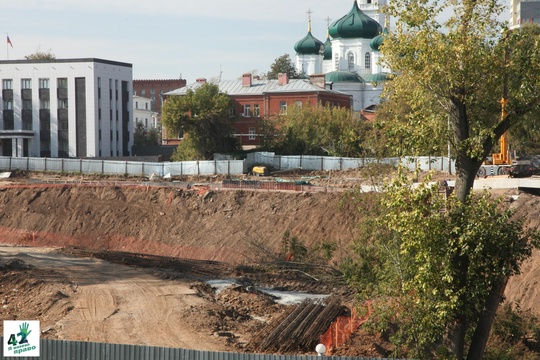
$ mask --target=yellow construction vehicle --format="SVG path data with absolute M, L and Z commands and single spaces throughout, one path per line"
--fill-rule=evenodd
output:
M 499 153 L 494 153 L 490 160 L 486 160 L 481 166 L 477 174 L 480 177 L 490 176 L 497 175 L 505 175 L 509 174 L 510 169 L 516 156 L 512 157 L 507 140 L 507 136 L 505 132 L 500 138 L 499 141 L 500 148 Z M 505 119 L 506 115 L 507 115 L 506 110 L 507 99 L 504 96 L 501 100 L 501 121 Z

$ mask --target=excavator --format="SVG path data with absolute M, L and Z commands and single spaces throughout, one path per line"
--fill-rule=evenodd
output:
M 499 153 L 493 153 L 491 159 L 484 161 L 477 173 L 478 177 L 492 176 L 497 175 L 508 175 L 515 160 L 515 156 L 512 157 L 510 152 L 506 132 L 500 137 L 499 142 L 500 148 Z M 506 106 L 508 101 L 504 96 L 501 100 L 501 121 L 506 117 Z

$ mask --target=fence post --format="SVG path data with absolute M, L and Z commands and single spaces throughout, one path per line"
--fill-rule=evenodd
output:
M 215 175 L 219 174 L 217 172 L 217 160 L 214 160 L 214 175 Z
M 104 175 L 104 165 L 105 163 L 103 159 L 101 162 L 101 174 Z
M 124 175 L 127 175 L 128 169 L 127 171 L 127 166 L 128 162 L 126 160 L 125 163 L 125 168 Z
M 10 155 L 9 162 L 9 171 L 13 170 L 12 169 L 12 158 Z
M 141 170 L 142 174 L 141 172 L 141 177 L 144 177 L 144 173 L 145 175 L 144 171 L 144 167 L 145 163 L 143 162 L 142 162 Z
M 79 159 L 79 165 L 80 163 L 79 167 L 80 171 L 78 172 L 82 173 L 82 159 Z
M 321 162 L 320 171 L 323 171 L 324 169 L 324 158 L 325 157 L 321 156 Z
M 200 175 L 200 164 L 198 160 L 197 163 L 197 175 Z
M 31 158 L 27 157 L 27 164 L 26 171 L 29 171 L 29 159 Z
M 163 176 L 167 174 L 164 173 L 164 163 L 162 163 L 162 171 L 161 172 Z
M 61 171 L 64 172 L 64 160 L 62 157 L 61 162 Z

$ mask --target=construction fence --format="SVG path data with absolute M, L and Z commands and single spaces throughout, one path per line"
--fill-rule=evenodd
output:
M 21 170 L 26 171 L 45 171 L 56 172 L 96 174 L 111 175 L 134 176 L 145 176 L 149 177 L 153 174 L 164 176 L 168 174 L 174 176 L 214 175 L 218 174 L 229 175 L 238 175 L 244 173 L 244 160 L 238 160 L 186 161 L 184 162 L 151 162 L 129 161 L 99 160 L 64 158 L 43 158 L 21 157 L 0 157 L 0 170 L 7 171 Z
M 167 162 L 154 162 L 107 160 L 101 160 L 66 158 L 0 157 L 0 171 L 15 171 L 13 170 L 56 172 L 132 176 L 142 176 L 149 177 L 154 174 L 161 176 L 230 175 L 238 175 L 245 174 L 255 165 L 265 165 L 277 170 L 299 169 L 313 171 L 336 171 L 360 168 L 372 163 L 385 164 L 396 166 L 401 165 L 412 170 L 418 169 L 427 171 L 431 170 L 455 173 L 455 162 L 446 157 L 414 157 L 377 159 L 373 158 L 348 158 L 301 155 L 293 156 L 281 156 L 268 152 L 257 152 L 248 154 L 246 160 L 234 160 L 228 159 L 201 161 Z
M 134 345 L 113 344 L 88 342 L 40 339 L 40 360 L 79 360 L 83 359 L 88 360 L 320 360 L 320 357 L 315 355 L 281 355 L 216 352 L 171 348 Z M 34 360 L 37 357 L 3 357 L 3 346 L 0 346 L 0 359 Z M 344 357 L 330 357 L 336 360 L 377 360 L 372 358 Z M 4 337 L 0 337 L 3 345 Z
M 437 171 L 442 171 L 451 173 L 455 173 L 455 161 L 447 157 L 433 157 L 427 156 L 377 159 L 375 158 L 356 158 L 336 157 L 314 156 L 307 155 L 281 156 L 271 152 L 257 152 L 248 154 L 247 161 L 248 168 L 254 165 L 265 165 L 271 167 L 276 170 L 299 169 L 313 171 L 339 171 L 360 168 L 373 163 L 380 164 L 386 164 L 394 166 L 401 165 L 413 171 L 417 169 L 428 171 L 432 170 Z

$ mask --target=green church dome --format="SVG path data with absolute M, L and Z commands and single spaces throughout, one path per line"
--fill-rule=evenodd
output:
M 346 71 L 335 71 L 325 74 L 325 82 L 342 83 L 363 83 L 364 79 L 357 74 L 352 72 Z
M 328 36 L 326 41 L 324 44 L 324 56 L 323 60 L 331 60 L 332 58 L 332 47 L 330 37 Z
M 386 27 L 383 31 L 383 33 L 378 35 L 374 38 L 372 40 L 370 43 L 370 46 L 373 51 L 379 51 L 379 47 L 383 44 L 384 40 L 384 35 L 385 37 L 388 33 L 388 31 Z
M 323 54 L 325 46 L 322 42 L 314 37 L 310 30 L 307 35 L 302 39 L 295 44 L 294 48 L 297 54 L 306 55 L 319 55 Z
M 365 75 L 365 81 L 368 82 L 374 82 L 378 83 L 390 80 L 390 75 L 389 73 L 381 72 L 380 73 Z
M 330 36 L 335 39 L 340 38 L 357 38 L 372 39 L 382 32 L 382 28 L 379 23 L 362 12 L 358 6 L 357 1 L 355 0 L 351 11 L 346 15 L 332 24 L 329 29 Z

